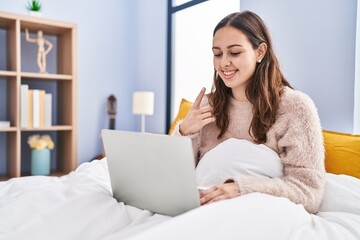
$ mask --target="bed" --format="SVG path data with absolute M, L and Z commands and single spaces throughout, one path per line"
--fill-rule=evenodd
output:
M 112 196 L 106 158 L 81 164 L 76 170 L 62 177 L 39 176 L 33 176 L 11 179 L 0 183 L 0 239 L 126 239 L 280 239 L 360 239 L 360 179 L 345 175 L 326 174 L 326 186 L 325 195 L 319 212 L 315 215 L 306 213 L 302 205 L 297 205 L 284 198 L 274 197 L 266 194 L 254 193 L 204 206 L 190 211 L 176 217 L 172 217 L 156 214 L 117 202 Z
M 152 213 L 146 210 L 135 208 L 113 199 L 106 158 L 80 164 L 76 170 L 62 177 L 34 176 L 15 178 L 0 183 L 0 239 L 87 239 L 103 239 L 107 240 L 118 239 L 239 239 L 313 240 L 360 240 L 360 135 L 356 135 L 324 131 L 324 139 L 326 151 L 325 167 L 327 171 L 324 197 L 318 214 L 308 214 L 302 205 L 297 205 L 287 199 L 259 193 L 253 193 L 200 207 L 175 217 L 171 217 Z M 177 121 L 185 116 L 192 103 L 183 99 L 177 116 L 172 123 L 171 130 Z M 271 173 L 252 165 L 252 172 L 263 175 L 277 175 L 276 171 Z M 222 147 L 216 147 L 215 153 Z

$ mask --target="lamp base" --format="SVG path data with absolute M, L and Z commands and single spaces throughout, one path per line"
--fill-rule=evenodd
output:
M 145 115 L 141 115 L 141 133 L 144 133 L 145 131 Z

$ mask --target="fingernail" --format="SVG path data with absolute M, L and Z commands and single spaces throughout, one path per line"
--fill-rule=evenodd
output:
M 205 91 L 206 89 L 204 86 L 201 91 Z

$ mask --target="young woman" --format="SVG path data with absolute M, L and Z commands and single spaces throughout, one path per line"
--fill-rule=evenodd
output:
M 322 199 L 324 187 L 324 150 L 321 125 L 315 105 L 309 97 L 302 92 L 293 90 L 281 72 L 267 28 L 259 16 L 249 10 L 228 15 L 218 23 L 213 33 L 213 50 L 214 78 L 213 87 L 210 94 L 205 95 L 205 89 L 202 89 L 185 119 L 177 124 L 173 134 L 192 137 L 194 149 L 198 163 L 206 153 L 223 142 L 231 138 L 247 140 L 255 144 L 263 144 L 277 153 L 283 168 L 282 177 L 244 176 L 231 176 L 225 181 L 201 192 L 200 197 L 201 204 L 206 204 L 254 192 L 258 192 L 281 197 L 285 197 L 298 204 L 303 204 L 306 210 L 311 213 L 317 212 Z

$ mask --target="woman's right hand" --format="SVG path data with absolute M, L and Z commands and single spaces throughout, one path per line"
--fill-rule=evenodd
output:
M 215 121 L 215 118 L 212 113 L 212 109 L 210 106 L 200 107 L 200 104 L 205 93 L 206 88 L 202 88 L 202 89 L 196 99 L 189 111 L 189 112 L 182 122 L 179 127 L 180 134 L 184 136 L 190 135 L 196 133 L 206 125 Z

